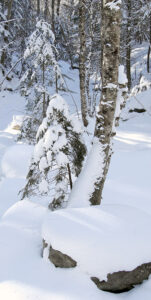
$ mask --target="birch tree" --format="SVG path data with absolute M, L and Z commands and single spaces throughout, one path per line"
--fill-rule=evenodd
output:
M 121 2 L 120 0 L 113 1 L 105 0 L 103 4 L 103 12 L 104 16 L 102 26 L 103 48 L 103 54 L 102 77 L 102 93 L 99 108 L 97 115 L 95 133 L 95 144 L 100 147 L 99 153 L 101 156 L 100 176 L 98 176 L 97 180 L 94 185 L 94 190 L 90 198 L 91 205 L 100 204 L 101 201 L 104 184 L 108 170 L 112 151 L 111 148 L 111 141 L 113 130 L 112 132 L 115 116 L 116 106 L 118 87 L 118 78 L 119 58 L 120 36 L 121 12 L 120 8 Z
M 81 205 L 99 205 L 101 201 L 104 184 L 108 170 L 112 151 L 111 142 L 112 144 L 113 129 L 115 122 L 116 106 L 118 90 L 118 79 L 119 59 L 120 37 L 121 11 L 121 0 L 116 0 L 114 1 L 106 0 L 103 3 L 103 12 L 104 16 L 101 31 L 102 29 L 103 46 L 102 69 L 102 93 L 97 114 L 93 145 L 83 171 L 80 175 L 78 180 L 75 185 L 71 194 L 71 201 L 68 206 L 75 207 L 77 199 L 81 196 L 78 193 L 79 184 L 81 189 L 85 191 L 82 198 L 83 204 Z
M 128 82 L 128 88 L 130 91 L 131 87 L 131 0 L 127 0 L 126 7 L 127 5 L 127 18 L 126 35 L 126 67 Z
M 85 0 L 81 0 L 79 6 L 79 28 L 80 42 L 80 46 L 79 65 L 79 72 L 80 86 L 81 104 L 81 108 L 82 118 L 84 126 L 86 126 L 88 125 L 87 116 L 87 107 L 86 92 L 86 88 L 85 84 L 86 78 L 86 69 L 85 65 L 86 57 L 86 51 L 85 24 L 85 15 L 86 13 L 85 8 L 86 2 Z

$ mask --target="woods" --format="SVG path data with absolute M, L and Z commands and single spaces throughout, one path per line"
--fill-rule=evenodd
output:
M 150 102 L 151 80 L 151 2 L 144 0 L 17 0 L 4 1 L 0 0 L 0 199 L 0 259 L 2 275 L 0 271 L 0 299 L 31 300 L 37 299 L 47 300 L 51 299 L 92 300 L 112 300 L 116 293 L 119 300 L 123 299 L 121 293 L 129 300 L 141 300 L 146 294 L 149 300 L 151 288 L 149 277 L 151 273 L 150 212 L 150 168 L 150 151 L 151 147 L 150 126 L 151 107 Z M 8 281 L 9 288 L 4 287 Z M 134 287 L 140 283 L 139 289 Z
M 111 143 L 112 137 L 115 133 L 114 129 L 116 106 L 122 107 L 122 104 L 117 104 L 118 92 L 119 87 L 118 80 L 119 65 L 124 63 L 128 82 L 127 85 L 130 94 L 134 79 L 137 83 L 138 77 L 135 73 L 135 80 L 131 74 L 131 59 L 132 40 L 141 43 L 150 41 L 150 15 L 149 11 L 150 5 L 140 0 L 138 4 L 140 11 L 146 15 L 146 20 L 141 13 L 138 17 L 135 0 L 133 3 L 129 0 L 119 1 L 107 1 L 103 2 L 86 0 L 78 2 L 60 1 L 35 1 L 29 0 L 22 4 L 15 0 L 8 3 L 1 4 L 2 11 L 1 18 L 1 71 L 4 78 L 1 85 L 15 74 L 20 78 L 20 93 L 25 96 L 27 102 L 26 106 L 27 116 L 24 120 L 21 129 L 19 140 L 25 140 L 32 144 L 36 144 L 36 133 L 40 125 L 44 120 L 49 103 L 55 89 L 59 95 L 63 90 L 68 93 L 68 88 L 59 66 L 59 61 L 63 60 L 69 61 L 71 69 L 77 69 L 79 73 L 81 112 L 82 120 L 85 132 L 91 118 L 96 118 L 96 124 L 94 132 L 94 144 L 99 143 L 98 149 L 100 158 L 100 175 L 96 171 L 97 174 L 91 188 L 91 193 L 87 197 L 92 206 L 101 203 L 103 188 L 110 163 L 112 151 Z M 15 60 L 20 58 L 22 54 L 21 62 L 14 65 L 9 75 L 5 77 L 14 59 L 13 55 L 16 35 L 18 37 L 18 47 Z M 150 72 L 150 45 L 149 47 L 147 61 L 147 72 Z M 8 22 L 12 17 L 13 19 L 10 27 Z M 36 16 L 38 16 L 39 20 L 36 24 Z M 147 29 L 145 35 L 143 28 Z M 98 111 L 95 109 L 99 103 Z M 90 79 L 95 76 L 94 80 Z M 26 11 L 30 11 L 29 15 Z M 122 98 L 118 102 L 123 101 Z M 75 98 L 74 102 L 77 106 Z

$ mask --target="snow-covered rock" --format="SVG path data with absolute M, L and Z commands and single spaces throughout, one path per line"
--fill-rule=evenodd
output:
M 123 270 L 129 271 L 144 263 L 151 261 L 151 242 L 149 238 L 150 233 L 151 221 L 150 215 L 147 214 L 136 208 L 124 205 L 106 205 L 99 207 L 95 207 L 60 210 L 49 214 L 44 222 L 42 230 L 42 237 L 48 245 L 70 256 L 77 262 L 77 266 L 82 272 L 86 272 L 90 277 L 93 276 L 97 277 L 101 280 L 106 279 L 107 274 Z

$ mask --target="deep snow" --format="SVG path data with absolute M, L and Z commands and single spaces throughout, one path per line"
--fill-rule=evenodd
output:
M 90 279 L 90 275 L 97 275 L 102 278 L 106 277 L 107 272 L 124 268 L 131 269 L 140 263 L 146 262 L 151 259 L 150 227 L 151 223 L 151 187 L 150 183 L 151 173 L 151 162 L 150 158 L 151 142 L 150 124 L 151 120 L 151 104 L 150 99 L 151 89 L 137 96 L 138 100 L 147 108 L 147 112 L 141 114 L 133 113 L 128 113 L 129 108 L 140 105 L 136 99 L 131 99 L 122 115 L 123 120 L 130 119 L 120 123 L 114 143 L 114 151 L 109 172 L 104 190 L 102 207 L 93 208 L 80 208 L 64 210 L 53 213 L 48 212 L 45 206 L 27 201 L 18 201 L 20 197 L 18 193 L 25 183 L 25 178 L 33 148 L 15 141 L 17 131 L 14 129 L 14 120 L 19 123 L 24 113 L 24 100 L 17 93 L 1 92 L 0 97 L 0 226 L 0 299 L 5 300 L 65 300 L 81 300 L 85 299 L 120 300 L 124 299 L 131 300 L 150 300 L 151 290 L 151 279 L 129 292 L 116 295 L 99 291 Z M 64 270 L 56 269 L 52 264 L 41 257 L 42 237 L 47 238 L 53 246 L 73 256 L 78 262 L 78 267 L 73 270 Z M 80 191 L 78 202 L 82 199 L 84 191 Z M 74 81 L 70 80 L 73 86 L 69 88 L 74 90 Z M 76 95 L 77 86 L 74 91 Z

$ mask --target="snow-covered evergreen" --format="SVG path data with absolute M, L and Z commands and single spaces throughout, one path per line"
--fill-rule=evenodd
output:
M 24 59 L 29 60 L 30 66 L 27 70 L 22 77 L 21 82 L 21 93 L 26 96 L 27 102 L 27 113 L 30 113 L 29 117 L 26 117 L 23 124 L 20 138 L 29 140 L 30 143 L 35 141 L 36 132 L 42 120 L 45 116 L 47 107 L 49 102 L 49 97 L 51 90 L 52 85 L 57 83 L 57 89 L 58 87 L 58 82 L 61 78 L 61 72 L 55 57 L 56 53 L 56 49 L 54 44 L 55 40 L 54 34 L 51 29 L 51 25 L 43 20 L 37 22 L 35 31 L 34 31 L 29 38 L 27 47 L 24 54 Z
M 29 198 L 34 195 L 50 195 L 50 208 L 54 209 L 66 206 L 69 191 L 72 187 L 72 182 L 79 174 L 82 168 L 82 163 L 86 153 L 86 148 L 82 141 L 81 134 L 82 130 L 79 122 L 74 116 L 74 118 L 69 115 L 68 107 L 64 99 L 60 95 L 56 94 L 51 99 L 44 119 L 37 132 L 37 143 L 35 147 L 31 165 L 27 177 L 27 183 L 22 192 L 22 198 Z

